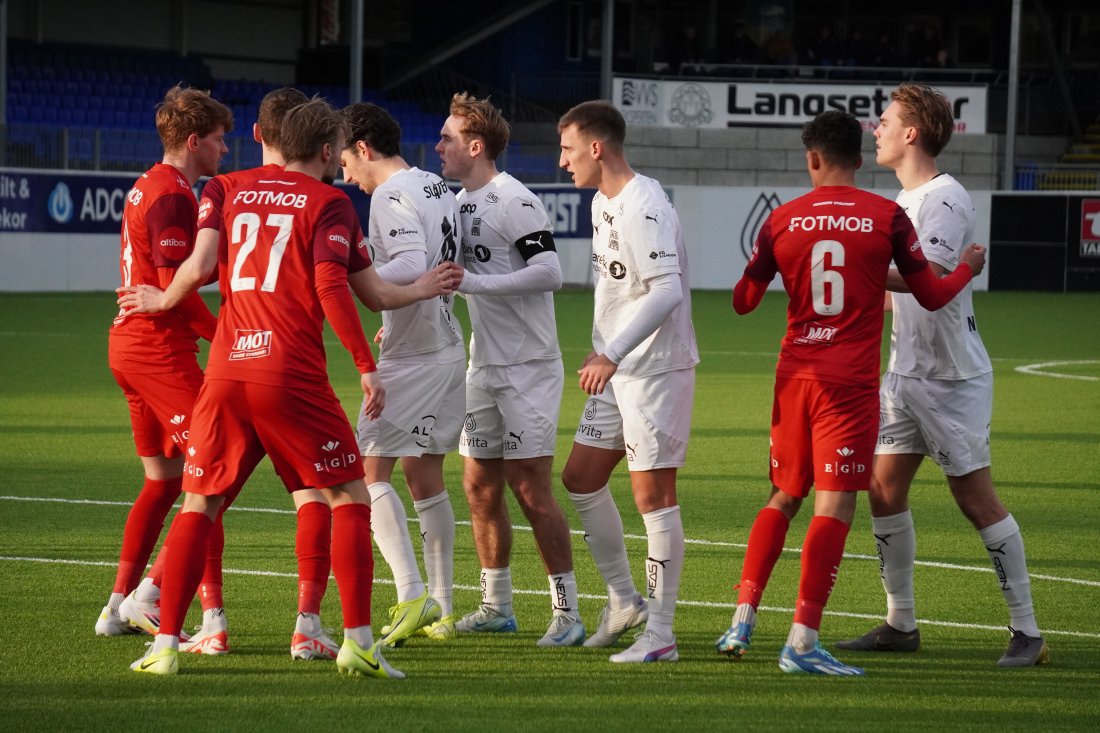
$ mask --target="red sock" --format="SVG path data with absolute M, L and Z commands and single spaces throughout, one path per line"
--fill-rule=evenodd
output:
M 321 601 L 327 588 L 330 566 L 332 535 L 332 513 L 328 505 L 322 502 L 308 502 L 297 510 L 296 554 L 298 559 L 298 613 L 319 614 Z
M 370 510 L 367 504 L 348 504 L 332 509 L 332 568 L 339 591 L 345 628 L 354 628 L 370 624 L 371 596 L 373 577 L 373 551 L 370 530 Z
M 163 527 L 165 518 L 181 491 L 182 477 L 162 481 L 146 478 L 143 486 L 130 511 L 125 525 L 119 563 L 112 592 L 127 594 L 136 587 Z
M 199 589 L 200 601 L 204 611 L 215 608 L 224 608 L 222 589 L 222 559 L 224 548 L 224 532 L 222 518 L 224 511 L 224 507 L 214 523 L 207 542 L 204 571 Z
M 822 613 L 835 582 L 850 526 L 838 519 L 826 516 L 814 516 L 810 523 L 802 550 L 802 566 L 799 593 L 794 616 L 794 622 L 815 630 L 820 628 Z
M 767 584 L 775 564 L 780 556 L 789 526 L 789 520 L 780 510 L 765 506 L 758 514 L 751 529 L 739 587 L 738 604 L 749 603 L 755 610 L 759 605 L 762 594 Z
M 163 578 L 165 555 L 166 557 L 167 542 L 161 544 L 161 546 L 155 558 L 147 577 L 159 588 L 162 586 Z M 176 521 L 175 517 L 169 527 L 168 535 L 170 535 Z
M 204 514 L 197 512 L 180 513 L 173 523 L 166 542 L 167 548 L 161 599 L 161 633 L 178 636 L 183 625 L 187 610 L 201 580 L 204 567 L 204 552 L 213 524 Z

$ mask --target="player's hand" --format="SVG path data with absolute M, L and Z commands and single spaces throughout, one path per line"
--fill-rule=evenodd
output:
M 365 396 L 363 411 L 368 420 L 374 420 L 378 418 L 383 410 L 385 402 L 385 389 L 382 380 L 377 371 L 361 374 L 361 386 Z
M 602 394 L 613 375 L 617 370 L 618 366 L 602 354 L 595 354 L 585 360 L 585 364 L 579 372 L 580 377 L 579 381 L 581 389 L 590 395 Z
M 140 285 L 124 286 L 116 289 L 117 303 L 126 314 L 153 313 L 163 312 L 167 309 L 163 304 L 165 294 L 163 290 L 150 285 L 144 284 Z
M 380 344 L 384 336 L 384 327 L 380 327 L 373 338 L 373 342 L 376 344 Z
M 973 272 L 974 277 L 979 275 L 983 270 L 986 262 L 986 255 L 987 251 L 985 247 L 979 244 L 971 243 L 964 250 L 961 256 L 962 261 L 967 263 Z
M 451 279 L 451 292 L 457 292 L 464 278 L 465 270 L 462 266 L 454 262 L 444 261 L 438 266 L 441 268 L 446 268 Z
M 591 350 L 584 358 L 582 362 L 582 369 L 588 365 L 592 360 L 598 356 L 597 352 Z M 580 371 L 577 372 L 580 373 Z
M 444 262 L 431 270 L 426 271 L 414 281 L 413 286 L 416 287 L 421 300 L 452 293 L 455 288 L 454 275 L 450 267 L 451 263 Z

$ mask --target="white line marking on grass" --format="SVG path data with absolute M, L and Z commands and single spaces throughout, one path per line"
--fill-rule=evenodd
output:
M 117 567 L 117 563 L 111 562 L 17 556 L 0 556 L 0 561 L 112 568 Z M 999 632 L 1004 632 L 1005 627 L 1000 625 L 989 625 L 922 619 L 918 619 L 918 624 Z M 246 576 L 296 579 L 298 574 L 287 572 L 223 568 L 223 574 Z M 677 606 L 705 608 L 734 609 L 737 603 L 682 600 L 677 600 Z M 1044 634 L 1100 639 L 1100 633 L 1062 630 L 1041 629 Z M 881 619 L 881 614 L 867 614 L 826 610 L 824 614 L 830 616 L 862 619 L 876 621 Z M 519 595 L 545 596 L 548 592 L 544 589 L 539 590 L 514 588 L 513 593 Z M 758 610 L 792 615 L 794 608 L 760 606 Z M 452 588 L 463 591 L 480 592 L 480 586 L 455 584 Z M 592 600 L 605 600 L 606 596 L 580 593 L 577 597 Z M 393 585 L 393 580 L 375 578 L 374 584 Z
M 1092 360 L 1062 360 L 1016 366 L 1014 371 L 1025 374 L 1064 379 L 1072 379 L 1088 381 L 1100 381 L 1100 377 L 1068 374 L 1048 370 L 1046 368 L 1067 365 L 1093 365 L 1100 364 L 1100 361 Z
M 29 497 L 0 495 L 0 501 L 40 502 L 87 505 L 131 507 L 133 502 L 105 500 L 72 499 L 53 497 Z M 923 561 L 917 560 L 915 564 L 919 566 L 950 570 L 985 573 L 994 573 L 993 568 L 988 566 L 973 566 L 932 561 Z M 1028 575 L 1033 579 L 1067 583 L 1100 588 L 1100 581 L 1032 573 Z M 286 515 L 295 516 L 295 510 L 257 507 L 232 506 L 229 511 Z M 684 543 L 704 546 L 746 549 L 747 545 L 743 543 L 686 538 Z M 854 553 L 844 553 L 843 558 L 853 560 L 879 561 L 878 556 Z M 624 538 L 629 540 L 648 541 L 647 535 L 624 534 Z M 513 525 L 512 529 L 517 531 L 532 532 L 532 527 L 521 525 Z M 801 547 L 784 547 L 783 552 L 801 554 Z M 570 530 L 570 535 L 581 536 L 585 534 L 583 530 Z M 470 526 L 471 522 L 464 520 L 456 520 L 456 525 Z M 416 518 L 408 518 L 408 524 L 420 524 Z

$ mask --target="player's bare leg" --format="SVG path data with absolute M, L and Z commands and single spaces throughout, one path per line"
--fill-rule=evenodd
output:
M 586 640 L 585 645 L 605 647 L 615 643 L 625 632 L 646 622 L 648 618 L 648 605 L 645 599 L 635 588 L 626 551 L 621 517 L 608 485 L 612 472 L 625 455 L 625 450 L 608 450 L 575 442 L 560 476 L 581 519 L 587 545 L 607 587 L 608 605 L 602 610 L 597 631 Z
M 587 636 L 580 615 L 576 580 L 573 570 L 571 544 L 568 525 L 564 513 L 553 496 L 551 484 L 552 455 L 519 459 L 504 460 L 504 472 L 508 483 L 533 531 L 538 549 L 548 576 L 551 596 L 552 618 L 547 632 L 538 642 L 540 646 L 569 646 L 581 644 Z
M 948 483 L 959 508 L 978 531 L 992 563 L 1010 614 L 1010 630 L 1012 634 L 1008 649 L 997 664 L 1007 667 L 1022 667 L 1048 663 L 1049 651 L 1036 622 L 1022 537 L 1017 523 L 1001 502 L 994 488 L 989 467 L 984 467 L 962 476 L 947 476 Z
M 838 643 L 837 648 L 867 651 L 891 651 L 910 652 L 919 650 L 920 637 L 915 614 L 914 570 L 916 546 L 915 532 L 908 501 L 910 487 L 924 457 L 920 454 L 877 454 L 874 458 L 869 496 L 876 550 L 880 560 L 880 575 L 887 599 L 887 613 L 885 621 L 862 636 Z

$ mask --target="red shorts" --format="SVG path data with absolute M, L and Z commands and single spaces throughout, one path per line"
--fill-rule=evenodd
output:
M 181 455 L 187 442 L 194 404 L 203 382 L 203 372 L 195 361 L 193 368 L 168 372 L 146 373 L 123 372 L 112 368 L 113 376 L 123 391 L 128 403 L 132 428 L 137 454 L 142 457 L 164 456 L 173 458 Z
M 811 486 L 827 491 L 863 491 L 869 488 L 873 456 L 877 438 L 879 407 L 879 395 L 876 386 L 861 387 L 778 376 L 776 382 L 771 434 L 770 479 L 776 488 L 794 497 L 807 497 Z
M 191 493 L 235 497 L 264 455 L 269 457 L 288 491 L 292 492 L 307 487 L 326 488 L 363 478 L 364 474 L 355 438 L 344 410 L 329 385 L 306 388 L 287 388 L 214 378 L 204 384 L 197 400 L 184 471 L 183 490 Z

